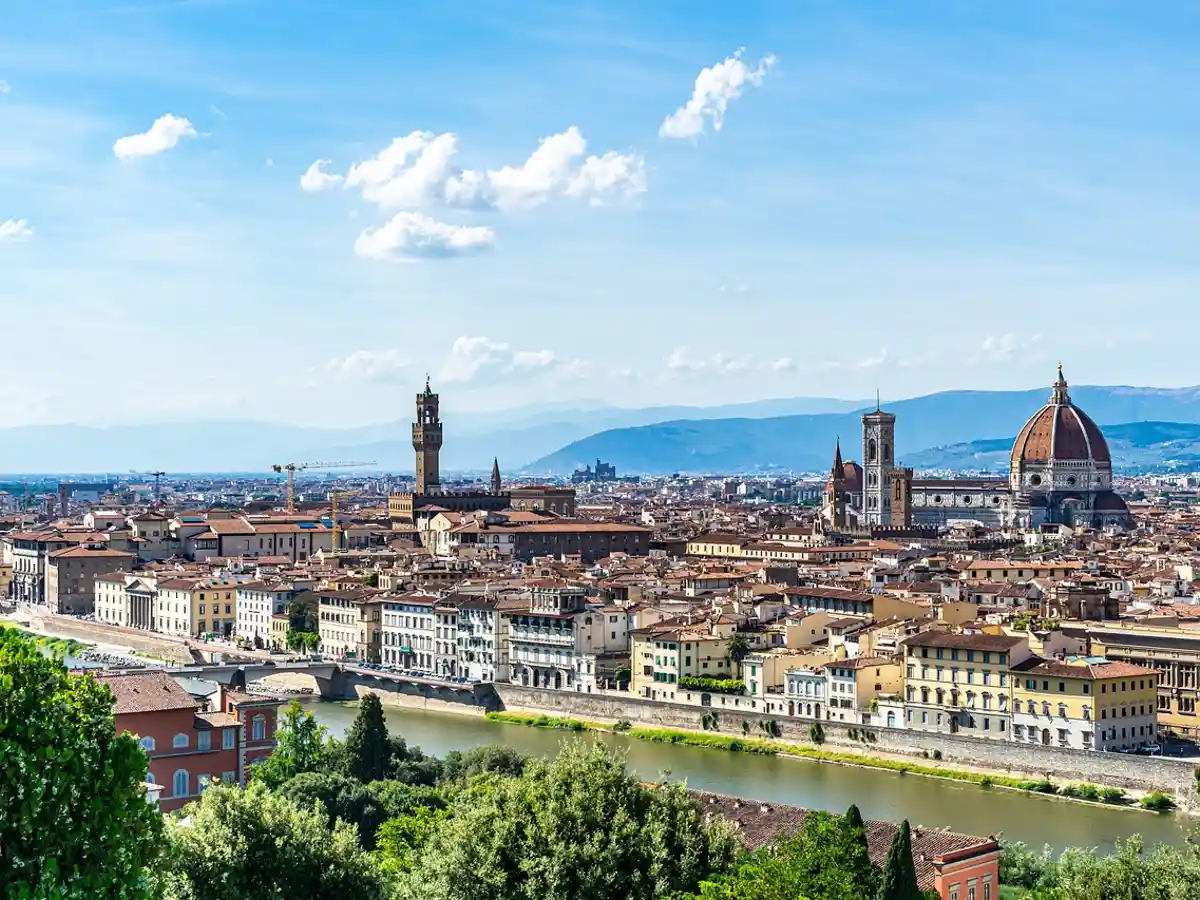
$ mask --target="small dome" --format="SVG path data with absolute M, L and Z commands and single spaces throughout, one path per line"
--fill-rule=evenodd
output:
M 1111 464 L 1111 455 L 1106 441 L 1097 425 L 1082 411 L 1073 405 L 1067 390 L 1067 385 L 1060 365 L 1051 400 L 1025 424 L 1014 443 L 1011 459 L 1013 466 L 1019 468 L 1027 464 L 1040 465 L 1056 461 L 1069 461 Z

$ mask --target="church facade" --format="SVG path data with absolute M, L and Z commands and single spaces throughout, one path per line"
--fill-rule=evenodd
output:
M 894 465 L 896 415 L 877 409 L 862 416 L 862 465 L 842 462 L 839 444 L 827 486 L 824 516 L 831 528 L 868 529 L 944 526 L 954 522 L 974 522 L 993 530 L 1035 529 L 1045 524 L 1128 527 L 1132 521 L 1125 501 L 1112 490 L 1112 458 L 1106 441 L 1096 423 L 1072 403 L 1061 365 L 1048 402 L 1025 423 L 1011 449 L 1008 478 L 954 479 L 915 479 L 911 470 Z

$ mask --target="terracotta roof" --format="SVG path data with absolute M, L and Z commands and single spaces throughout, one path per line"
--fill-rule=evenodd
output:
M 134 555 L 129 552 L 106 548 L 100 549 L 91 549 L 81 546 L 73 546 L 50 552 L 47 557 L 51 559 L 76 558 L 125 558 L 132 559 Z
M 144 673 L 108 673 L 95 676 L 98 682 L 108 685 L 116 700 L 114 711 L 116 715 L 197 708 L 197 702 L 174 679 L 164 672 L 148 672 Z
M 765 803 L 694 790 L 689 790 L 689 794 L 702 810 L 730 821 L 735 827 L 739 837 L 748 849 L 757 849 L 776 842 L 800 830 L 809 811 L 803 808 Z M 911 828 L 912 853 L 919 886 L 924 891 L 934 888 L 935 862 L 952 855 L 959 857 L 999 852 L 999 845 L 993 837 L 980 837 L 916 826 Z M 883 867 L 898 826 L 894 823 L 865 820 L 869 856 L 876 866 Z
M 1157 680 L 1158 674 L 1157 670 L 1122 661 L 1087 661 L 1069 662 L 1061 660 L 1032 657 L 1011 668 L 1013 672 L 1045 675 L 1053 677 L 1088 679 L 1094 678 L 1147 677 Z
M 1093 461 L 1101 463 L 1111 463 L 1111 457 L 1108 446 L 1098 426 L 1084 413 L 1073 405 L 1067 391 L 1067 385 L 1060 370 L 1050 402 L 1029 419 L 1019 434 L 1013 446 L 1011 459 L 1014 465 L 1047 463 L 1051 461 Z
M 1015 636 L 984 634 L 950 633 L 938 631 L 928 631 L 908 638 L 901 642 L 903 645 L 910 646 L 993 651 L 1007 651 L 1025 642 L 1026 638 Z

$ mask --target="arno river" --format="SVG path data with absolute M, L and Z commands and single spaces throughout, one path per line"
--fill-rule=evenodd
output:
M 800 760 L 643 742 L 614 734 L 567 735 L 560 731 L 499 723 L 465 715 L 384 708 L 389 730 L 434 756 L 487 744 L 504 744 L 533 755 L 554 755 L 564 740 L 598 740 L 625 753 L 629 768 L 648 781 L 665 772 L 694 788 L 765 801 L 842 812 L 854 802 L 866 817 L 894 821 L 908 818 L 912 823 L 978 835 L 998 834 L 1039 847 L 1047 843 L 1057 848 L 1076 846 L 1110 849 L 1114 840 L 1140 832 L 1148 844 L 1162 842 L 1181 843 L 1193 819 L 1177 814 L 1162 815 L 1086 805 L 1005 790 L 922 777 Z M 356 703 L 306 702 L 333 736 L 342 736 L 356 716 Z

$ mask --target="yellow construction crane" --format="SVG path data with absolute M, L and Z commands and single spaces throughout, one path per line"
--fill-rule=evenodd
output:
M 363 493 L 363 490 L 356 490 L 336 491 L 330 492 L 331 508 L 332 538 L 332 551 L 342 550 L 341 543 L 342 530 L 338 518 L 338 503 L 340 499 L 352 497 Z
M 289 515 L 295 512 L 294 476 L 297 471 L 310 470 L 321 470 L 341 468 L 358 468 L 377 465 L 372 461 L 340 461 L 338 462 L 313 462 L 276 464 L 272 466 L 273 471 L 280 473 L 286 472 L 287 480 L 287 511 Z

